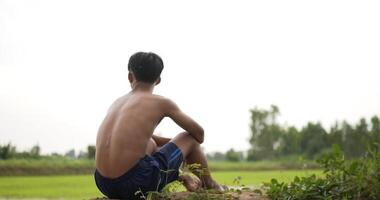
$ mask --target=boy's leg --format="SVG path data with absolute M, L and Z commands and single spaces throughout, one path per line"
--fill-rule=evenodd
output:
M 188 133 L 184 132 L 179 134 L 170 141 L 174 143 L 181 149 L 184 159 L 186 160 L 187 164 L 191 164 L 195 163 L 200 164 L 201 170 L 203 172 L 197 171 L 192 172 L 201 180 L 204 187 L 209 188 L 215 189 L 219 191 L 226 189 L 222 187 L 212 179 L 208 166 L 206 158 L 201 148 L 199 143 Z
M 157 147 L 158 148 L 156 143 L 153 139 L 149 139 L 151 140 L 149 141 L 146 149 L 146 154 L 149 155 L 150 155 L 157 151 Z
M 159 136 L 153 135 L 151 140 L 150 140 L 148 144 L 146 153 L 148 154 L 152 154 L 158 151 L 160 151 L 160 148 L 165 147 L 163 146 L 172 140 L 172 139 Z M 178 180 L 182 182 L 187 189 L 192 192 L 195 191 L 201 187 L 201 184 L 199 179 L 197 178 L 195 178 L 187 174 L 179 174 L 178 179 Z

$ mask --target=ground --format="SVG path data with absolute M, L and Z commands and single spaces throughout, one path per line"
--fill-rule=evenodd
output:
M 227 200 L 268 200 L 268 198 L 262 195 L 256 193 L 250 190 L 242 190 L 240 194 L 237 192 L 231 192 L 224 194 L 207 193 L 207 194 L 203 192 L 194 193 L 188 192 L 182 192 L 172 193 L 168 196 L 169 195 L 165 195 L 162 197 L 157 199 L 162 200 L 168 200 L 166 199 L 175 200 L 181 200 L 185 199 L 194 200 L 202 200 L 202 199 L 206 200 L 211 199 L 222 200 L 226 199 Z M 110 200 L 106 198 L 94 198 L 96 199 L 91 199 L 94 200 Z
M 242 191 L 241 194 L 235 193 L 237 192 L 226 194 L 210 194 L 206 195 L 203 193 L 195 193 L 185 192 L 173 193 L 171 198 L 169 199 L 173 200 L 192 199 L 224 199 L 243 200 L 267 200 L 267 198 L 266 197 L 253 192 L 254 191 Z

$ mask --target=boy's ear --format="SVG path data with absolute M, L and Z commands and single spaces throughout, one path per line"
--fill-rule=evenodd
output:
M 159 77 L 155 83 L 155 85 L 157 85 L 161 82 L 161 78 Z
M 132 83 L 134 79 L 133 75 L 130 71 L 128 74 L 128 79 L 130 83 Z

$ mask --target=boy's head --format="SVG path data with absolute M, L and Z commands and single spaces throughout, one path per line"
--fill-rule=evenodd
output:
M 162 59 L 156 54 L 151 52 L 137 52 L 130 57 L 128 65 L 128 69 L 131 75 L 132 74 L 134 75 L 133 76 L 136 81 L 140 81 L 145 83 L 154 84 L 158 84 L 159 81 L 160 83 L 160 75 L 164 67 Z M 133 81 L 130 75 L 129 79 L 131 83 Z

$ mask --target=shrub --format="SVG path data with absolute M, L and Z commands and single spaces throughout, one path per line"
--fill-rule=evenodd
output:
M 351 161 L 345 160 L 343 153 L 338 146 L 334 146 L 332 152 L 323 155 L 317 162 L 323 166 L 325 177 L 318 177 L 314 175 L 301 178 L 297 177 L 289 184 L 277 181 L 276 179 L 272 179 L 270 183 L 265 183 L 264 186 L 268 196 L 272 199 L 276 200 L 283 199 L 295 200 L 318 199 L 327 199 L 364 200 L 380 199 L 380 145 L 376 145 L 371 149 L 369 149 L 363 158 Z

